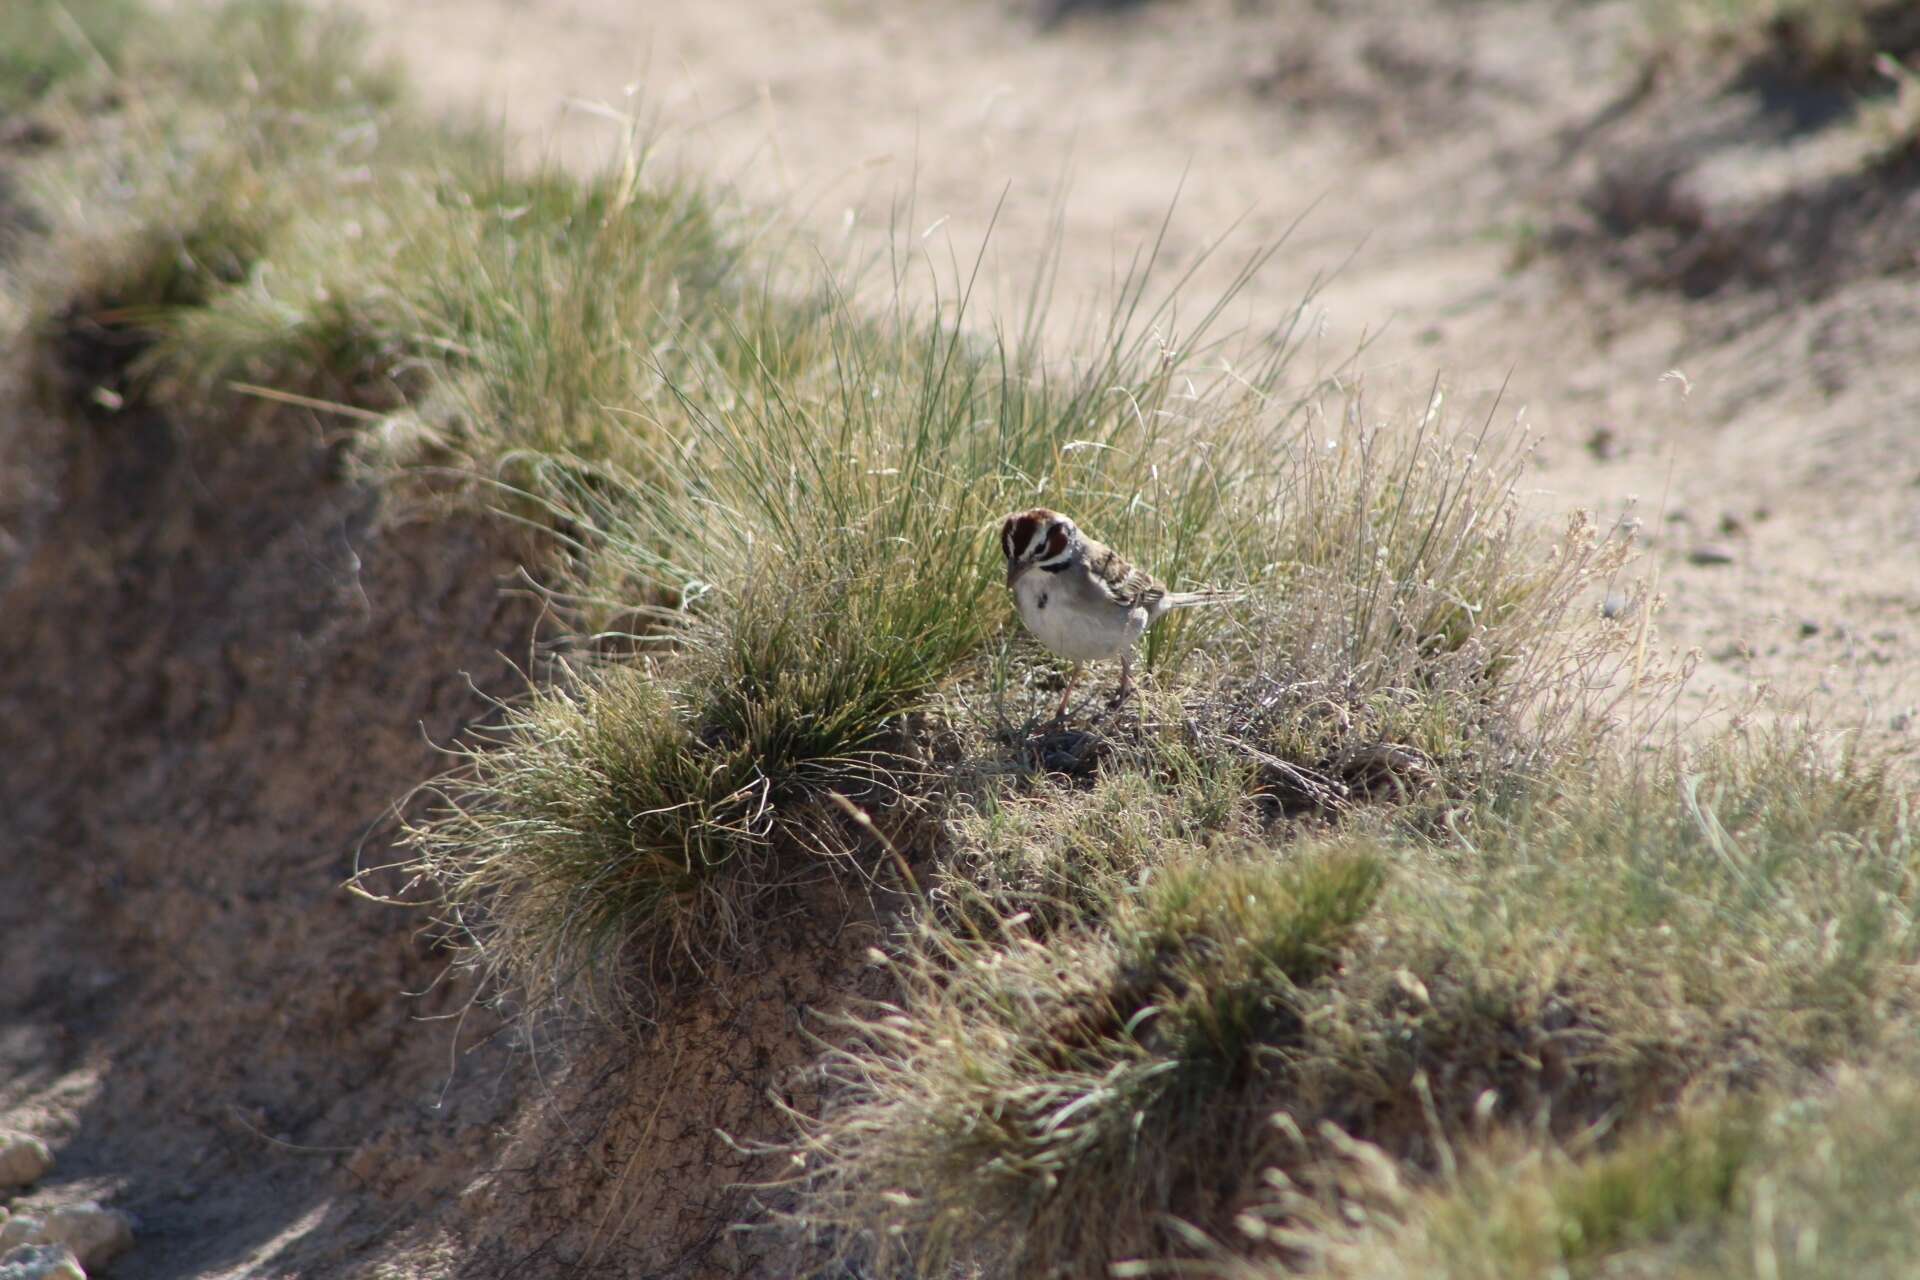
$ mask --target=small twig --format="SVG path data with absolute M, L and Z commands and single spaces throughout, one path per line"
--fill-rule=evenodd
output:
M 876 827 L 869 813 L 857 806 L 846 796 L 838 791 L 831 790 L 827 792 L 829 799 L 855 820 L 864 830 L 876 839 L 893 860 L 902 877 L 905 884 L 914 894 L 925 901 L 926 897 L 907 861 L 890 839 Z
M 391 415 L 376 412 L 353 406 L 248 383 L 231 381 L 227 384 L 230 391 L 275 402 L 334 414 L 368 422 L 385 422 Z
M 303 1154 L 348 1154 L 358 1150 L 353 1146 L 321 1147 L 298 1144 L 267 1134 L 251 1122 L 236 1104 L 228 1104 L 235 1120 L 247 1131 L 258 1138 L 275 1146 Z

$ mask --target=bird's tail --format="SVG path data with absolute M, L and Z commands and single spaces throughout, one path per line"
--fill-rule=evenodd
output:
M 1219 590 L 1210 589 L 1189 592 L 1169 593 L 1165 598 L 1166 608 L 1172 609 L 1235 603 L 1245 598 L 1246 592 L 1237 590 Z

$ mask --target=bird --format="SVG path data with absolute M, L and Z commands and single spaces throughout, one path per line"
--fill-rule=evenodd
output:
M 1117 706 L 1130 692 L 1132 648 L 1147 628 L 1173 609 L 1234 602 L 1242 593 L 1219 590 L 1174 592 L 1104 544 L 1084 535 L 1071 518 L 1044 507 L 1006 515 L 1001 528 L 1001 547 L 1006 560 L 1006 580 L 1024 625 L 1046 648 L 1073 663 L 1054 718 L 1060 720 L 1084 662 L 1118 657 L 1122 676 L 1113 702 Z

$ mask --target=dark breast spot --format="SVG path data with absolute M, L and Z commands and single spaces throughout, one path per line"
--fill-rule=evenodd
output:
M 1049 595 L 1043 592 L 1037 597 L 1036 610 L 1044 610 L 1047 605 L 1049 599 Z

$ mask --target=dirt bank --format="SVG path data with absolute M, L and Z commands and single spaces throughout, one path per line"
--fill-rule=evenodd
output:
M 339 451 L 314 422 L 276 414 L 186 426 L 145 411 L 50 415 L 10 379 L 0 441 L 16 490 L 0 587 L 0 711 L 6 893 L 0 895 L 0 1114 L 55 1144 L 59 1164 L 25 1204 L 97 1196 L 137 1215 L 139 1240 L 114 1275 L 349 1274 L 463 1187 L 525 1087 L 526 1068 L 482 1012 L 454 1023 L 470 997 L 407 913 L 371 909 L 340 891 L 358 855 L 378 860 L 393 832 L 389 806 L 442 764 L 430 743 L 449 739 L 519 682 L 504 654 L 526 654 L 534 613 L 500 590 L 516 560 L 498 529 L 469 518 L 418 522 L 339 473 Z

